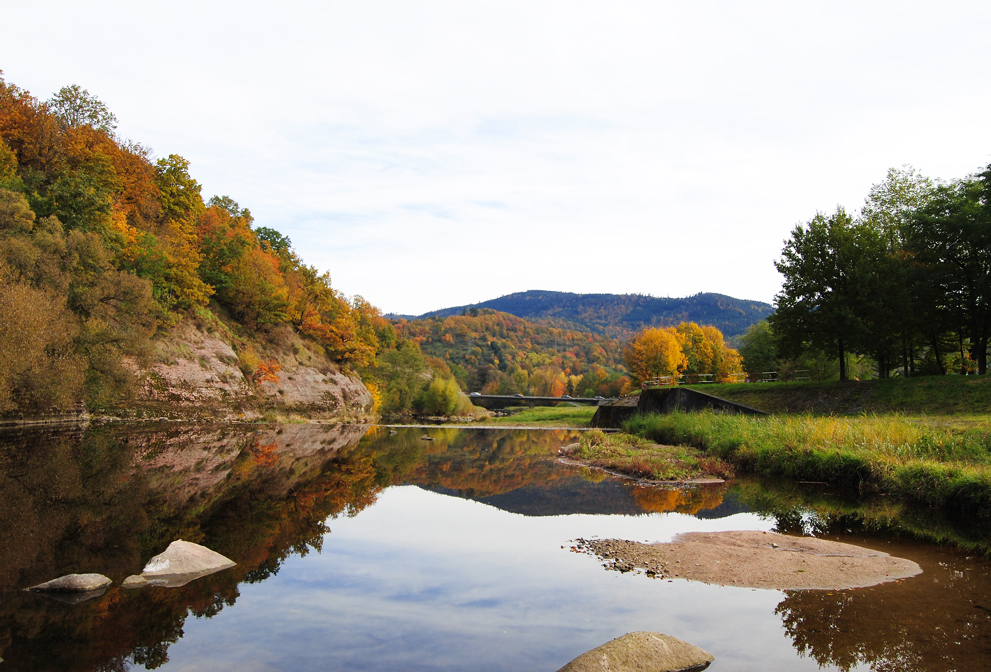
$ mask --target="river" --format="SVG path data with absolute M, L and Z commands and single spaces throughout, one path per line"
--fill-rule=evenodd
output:
M 991 664 L 991 569 L 987 520 L 957 521 L 881 499 L 866 500 L 821 486 L 739 480 L 724 486 L 683 490 L 643 486 L 556 461 L 553 454 L 575 434 L 566 430 L 431 429 L 309 425 L 189 425 L 175 424 L 0 432 L 0 670 L 556 670 L 574 657 L 628 631 L 661 631 L 700 646 L 716 656 L 710 670 L 984 670 Z M 822 536 L 875 548 L 919 562 L 924 574 L 900 582 L 846 591 L 779 591 L 729 587 L 605 570 L 600 561 L 571 548 L 579 536 L 665 542 L 681 532 L 753 529 Z M 120 581 L 177 538 L 201 543 L 237 561 L 237 566 L 177 588 L 122 589 Z M 73 605 L 21 589 L 69 572 L 100 572 L 116 581 L 104 595 Z

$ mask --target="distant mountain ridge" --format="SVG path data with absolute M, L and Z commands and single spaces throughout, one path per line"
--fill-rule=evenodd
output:
M 758 301 L 744 300 L 713 293 L 702 293 L 682 298 L 663 298 L 634 294 L 588 294 L 535 290 L 529 290 L 470 305 L 452 307 L 426 313 L 413 320 L 458 315 L 473 309 L 492 309 L 532 321 L 537 320 L 550 322 L 562 327 L 607 335 L 614 338 L 628 338 L 644 327 L 672 326 L 684 321 L 716 326 L 728 339 L 742 335 L 749 326 L 765 318 L 775 311 L 772 305 Z

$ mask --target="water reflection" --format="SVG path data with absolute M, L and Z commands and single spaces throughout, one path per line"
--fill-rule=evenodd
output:
M 789 591 L 776 609 L 797 651 L 823 665 L 849 671 L 859 666 L 878 671 L 955 670 L 985 670 L 991 661 L 991 566 L 986 558 L 991 547 L 991 529 L 985 520 L 966 519 L 880 497 L 861 499 L 854 493 L 845 493 L 822 487 L 801 487 L 793 483 L 749 481 L 736 484 L 736 490 L 752 509 L 774 519 L 776 531 L 790 534 L 809 534 L 868 547 L 917 562 L 924 569 L 920 577 L 872 588 L 841 591 Z M 923 540 L 938 542 L 940 546 L 912 541 Z
M 238 600 L 238 584 L 259 582 L 276 573 L 284 558 L 321 549 L 328 516 L 353 515 L 373 502 L 379 488 L 371 457 L 354 450 L 367 427 L 306 425 L 279 428 L 231 427 L 101 427 L 86 431 L 5 433 L 0 448 L 0 587 L 0 655 L 11 669 L 124 670 L 128 660 L 152 668 L 165 663 L 169 646 L 180 639 L 187 615 L 211 617 Z M 199 580 L 182 588 L 124 591 L 118 581 L 140 571 L 145 561 L 178 537 L 203 544 L 239 562 L 235 568 Z M 101 572 L 118 582 L 102 598 L 75 606 L 17 590 L 69 572 Z
M 279 651 L 285 666 L 314 635 L 326 641 L 298 661 L 317 670 L 344 664 L 378 670 L 397 665 L 411 669 L 511 669 L 513 665 L 552 670 L 584 650 L 632 629 L 662 629 L 711 649 L 725 669 L 750 669 L 758 646 L 762 669 L 826 668 L 892 670 L 981 669 L 991 653 L 991 581 L 988 563 L 975 552 L 987 548 L 986 526 L 949 520 L 880 500 L 860 501 L 824 489 L 741 481 L 730 486 L 686 490 L 651 488 L 554 461 L 554 452 L 574 438 L 568 431 L 425 429 L 345 426 L 96 426 L 88 430 L 0 434 L 0 653 L 2 669 L 126 670 L 130 667 L 236 667 L 232 646 L 249 631 L 254 651 Z M 662 582 L 642 576 L 615 575 L 559 547 L 570 537 L 598 534 L 660 540 L 680 531 L 751 526 L 758 520 L 742 511 L 756 511 L 780 532 L 815 534 L 872 547 L 919 562 L 925 574 L 901 583 L 860 590 L 772 592 Z M 203 544 L 235 560 L 238 566 L 175 589 L 122 590 L 118 582 L 177 537 Z M 102 572 L 116 581 L 105 595 L 81 604 L 65 604 L 18 589 L 70 572 Z M 386 626 L 409 632 L 404 651 L 385 651 L 376 636 Z M 510 627 L 528 613 L 527 627 L 514 631 L 514 658 L 506 656 L 500 627 Z M 392 507 L 372 507 L 386 487 L 403 484 L 419 488 L 395 488 Z M 954 542 L 965 548 L 956 551 L 911 540 L 918 537 Z M 416 581 L 437 584 L 438 590 L 408 591 Z M 439 647 L 450 651 L 443 663 L 430 654 Z M 474 623 L 467 633 L 449 624 Z M 360 622 L 371 629 L 346 634 Z M 464 638 L 458 649 L 446 638 Z M 326 605 L 343 605 L 331 615 Z
M 880 543 L 875 540 L 845 539 L 917 561 L 924 570 L 920 577 L 874 588 L 845 591 L 790 591 L 775 610 L 799 653 L 810 657 L 823 666 L 834 666 L 841 670 L 850 670 L 860 666 L 879 671 L 984 670 L 991 662 L 991 575 L 986 561 L 902 542 Z

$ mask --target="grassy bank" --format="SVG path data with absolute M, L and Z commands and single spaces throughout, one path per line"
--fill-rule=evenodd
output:
M 478 424 L 488 426 L 510 427 L 539 426 L 577 428 L 585 428 L 590 426 L 590 421 L 595 412 L 595 407 L 556 406 L 558 407 L 542 407 L 526 408 L 513 412 L 510 416 L 492 417 Z M 515 409 L 506 409 L 512 411 Z
M 682 481 L 705 478 L 726 478 L 732 476 L 732 468 L 722 459 L 704 453 L 692 447 L 682 446 L 659 445 L 642 438 L 626 434 L 606 434 L 598 430 L 583 433 L 578 444 L 568 449 L 568 456 L 587 465 L 601 468 L 638 478 L 662 481 Z
M 937 422 L 899 417 L 854 417 L 774 416 L 762 418 L 704 413 L 637 416 L 624 425 L 629 433 L 660 443 L 692 446 L 733 463 L 741 471 L 764 475 L 856 486 L 865 490 L 903 497 L 933 506 L 991 514 L 991 427 L 984 422 L 965 429 L 944 426 Z
M 984 416 L 991 413 L 991 376 L 968 376 L 948 375 L 907 378 L 893 378 L 878 380 L 821 383 L 812 382 L 700 385 L 690 387 L 706 393 L 772 413 L 806 413 L 834 415 L 895 412 L 910 415 Z

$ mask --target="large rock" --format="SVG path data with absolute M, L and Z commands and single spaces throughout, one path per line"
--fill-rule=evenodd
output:
M 26 589 L 33 592 L 62 593 L 82 593 L 104 589 L 113 582 L 104 575 L 93 573 L 85 574 L 70 574 Z
M 171 543 L 164 552 L 150 559 L 141 574 L 150 585 L 177 587 L 184 585 L 195 579 L 235 566 L 236 563 L 222 555 L 195 543 L 178 540 Z
M 641 631 L 627 634 L 589 651 L 576 658 L 562 668 L 557 672 L 679 672 L 705 670 L 713 660 L 713 656 L 700 648 L 665 634 Z

